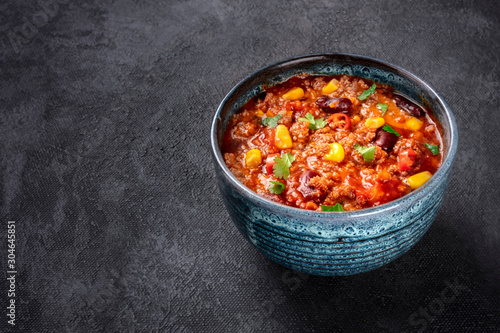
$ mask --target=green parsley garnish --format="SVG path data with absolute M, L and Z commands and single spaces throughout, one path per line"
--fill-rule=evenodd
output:
M 285 185 L 284 184 L 280 182 L 270 181 L 273 185 L 269 186 L 268 190 L 272 193 L 277 195 L 281 194 L 284 189 L 285 189 Z
M 435 145 L 424 143 L 422 144 L 431 151 L 433 155 L 438 155 L 439 153 L 439 145 Z
M 284 153 L 281 158 L 277 156 L 273 160 L 277 163 L 273 165 L 274 174 L 276 178 L 281 178 L 286 180 L 290 174 L 289 169 L 289 168 L 294 160 L 294 156 L 289 153 Z
M 400 134 L 391 127 L 390 125 L 386 124 L 381 128 L 387 132 L 395 134 L 398 137 L 400 137 Z
M 379 103 L 377 104 L 377 108 L 379 108 L 382 112 L 382 116 L 384 116 L 387 111 L 388 107 L 388 105 L 387 104 Z
M 278 120 L 281 119 L 282 115 L 280 114 L 276 115 L 278 116 L 271 117 L 267 117 L 262 120 L 262 124 L 265 126 L 269 126 L 271 128 L 275 128 L 278 124 Z
M 321 205 L 323 211 L 345 211 L 340 203 L 338 203 L 333 206 L 323 205 Z
M 370 147 L 366 147 L 360 146 L 357 142 L 354 146 L 355 149 L 362 155 L 365 162 L 372 162 L 374 158 L 375 148 L 375 146 Z
M 306 122 L 309 121 L 309 129 L 313 130 L 320 129 L 326 126 L 327 122 L 322 118 L 315 119 L 313 115 L 309 112 L 305 115 L 305 118 L 299 118 L 298 120 L 302 122 Z
M 359 100 L 365 100 L 370 95 L 374 93 L 375 93 L 376 86 L 375 82 L 370 88 L 366 90 L 359 96 L 358 97 Z

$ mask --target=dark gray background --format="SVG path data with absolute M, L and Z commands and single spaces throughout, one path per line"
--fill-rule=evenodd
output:
M 5 311 L 7 304 L 7 221 L 16 220 L 17 287 L 17 329 L 21 332 L 216 332 L 429 331 L 450 332 L 465 331 L 491 332 L 500 330 L 500 207 L 499 203 L 500 53 L 500 4 L 496 1 L 412 1 L 403 5 L 396 1 L 226 1 L 59 1 L 6 1 L 0 4 L 0 71 L 1 235 L 0 332 L 10 330 Z M 452 178 L 442 209 L 430 230 L 410 252 L 383 268 L 357 276 L 330 278 L 302 275 L 277 265 L 258 253 L 236 230 L 225 211 L 215 183 L 209 141 L 211 119 L 224 95 L 243 77 L 265 65 L 292 56 L 320 52 L 348 52 L 376 57 L 402 66 L 429 82 L 443 95 L 455 113 L 461 138 Z

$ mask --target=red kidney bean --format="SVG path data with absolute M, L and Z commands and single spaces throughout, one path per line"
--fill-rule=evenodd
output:
M 398 138 L 394 133 L 390 133 L 386 131 L 381 128 L 379 128 L 376 135 L 375 144 L 379 146 L 385 151 L 389 154 L 391 152 L 398 139 Z
M 399 95 L 394 95 L 394 97 L 393 98 L 397 106 L 403 109 L 408 112 L 408 113 L 414 117 L 420 117 L 424 115 L 424 111 L 421 107 L 410 101 L 404 97 Z
M 351 100 L 347 98 L 338 98 L 338 103 L 336 107 L 335 108 L 341 113 L 349 114 L 351 110 L 352 104 Z
M 331 113 L 343 113 L 348 115 L 351 111 L 352 106 L 352 102 L 347 98 L 331 98 L 324 96 L 317 99 L 316 103 L 324 112 Z M 330 106 L 334 103 L 333 107 Z
M 308 185 L 311 179 L 319 175 L 315 171 L 309 170 L 307 170 L 303 172 L 302 173 L 299 178 L 300 186 L 296 189 L 307 199 L 311 199 L 318 190 L 316 190 Z
M 316 105 L 321 109 L 326 112 L 330 112 L 330 108 L 329 106 L 332 102 L 333 104 L 333 99 L 328 97 L 322 96 L 324 97 L 320 97 L 316 102 Z
M 314 177 L 318 176 L 318 173 L 314 171 L 310 170 L 305 170 L 307 171 L 302 172 L 299 178 L 300 183 L 304 186 L 308 186 L 310 179 L 314 178 Z

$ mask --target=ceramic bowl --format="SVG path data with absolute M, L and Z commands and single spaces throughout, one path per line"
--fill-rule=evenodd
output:
M 245 78 L 230 91 L 220 104 L 212 123 L 211 140 L 213 157 L 219 189 L 226 207 L 237 228 L 255 247 L 272 260 L 288 268 L 310 274 L 328 276 L 351 275 L 379 268 L 407 252 L 427 231 L 438 213 L 447 187 L 458 142 L 457 129 L 453 114 L 444 100 L 433 88 L 413 74 L 397 66 L 378 59 L 350 54 L 314 54 L 284 60 L 263 68 Z M 376 207 L 353 211 L 335 213 L 304 210 L 280 204 L 263 198 L 240 183 L 225 164 L 220 150 L 224 132 L 232 115 L 251 98 L 262 91 L 263 87 L 277 84 L 301 73 L 316 75 L 332 75 L 345 74 L 364 78 L 392 86 L 396 92 L 401 92 L 422 104 L 430 106 L 443 128 L 445 158 L 439 170 L 420 188 L 399 199 Z

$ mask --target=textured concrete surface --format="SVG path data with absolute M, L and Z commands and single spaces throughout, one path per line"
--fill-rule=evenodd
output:
M 0 332 L 226 332 L 385 331 L 493 332 L 500 330 L 500 232 L 499 177 L 500 5 L 497 1 L 394 1 L 260 1 L 193 0 L 189 1 L 5 1 L 0 4 L 0 157 L 1 183 L 0 284 Z M 320 52 L 350 52 L 381 58 L 407 68 L 434 86 L 454 109 L 460 133 L 460 146 L 448 194 L 433 227 L 407 255 L 376 271 L 346 278 L 319 278 L 290 271 L 264 258 L 237 232 L 224 208 L 215 184 L 209 144 L 209 124 L 219 102 L 235 83 L 259 67 L 290 56 Z M 8 325 L 7 236 L 9 219 L 16 225 L 16 326 Z

